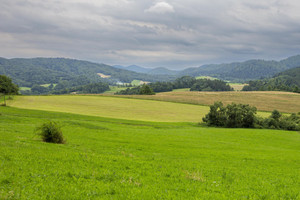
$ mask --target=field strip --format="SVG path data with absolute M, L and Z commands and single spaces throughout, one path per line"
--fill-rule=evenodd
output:
M 158 93 L 155 95 L 119 95 L 119 97 L 133 98 L 138 99 L 148 99 L 161 101 L 183 103 L 206 106 L 212 104 L 216 101 L 222 101 L 226 105 L 232 103 L 232 102 L 237 103 L 248 104 L 256 107 L 260 111 L 270 112 L 276 109 L 283 113 L 287 113 L 300 112 L 300 94 L 287 92 L 278 92 L 274 91 L 270 92 L 265 91 L 247 92 L 201 92 L 179 91 L 174 92 L 168 92 Z
M 9 106 L 27 109 L 54 111 L 87 115 L 114 118 L 146 121 L 169 122 L 198 122 L 209 112 L 209 107 L 205 106 L 193 105 L 168 102 L 145 100 L 97 96 L 17 96 L 13 101 L 9 102 Z

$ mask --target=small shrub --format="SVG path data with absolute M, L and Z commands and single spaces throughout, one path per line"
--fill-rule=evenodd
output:
M 53 143 L 59 143 L 61 144 L 65 143 L 62 132 L 60 127 L 56 122 L 50 121 L 43 124 L 39 127 L 36 129 L 38 136 L 39 134 L 44 142 Z

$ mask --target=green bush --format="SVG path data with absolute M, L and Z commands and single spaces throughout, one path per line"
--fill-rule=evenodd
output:
M 222 102 L 215 102 L 214 105 L 210 105 L 210 112 L 203 118 L 203 122 L 204 122 L 211 126 L 225 127 L 232 128 L 248 128 L 255 127 L 256 118 L 255 113 L 256 115 L 256 108 L 248 105 L 241 104 L 237 104 L 233 103 L 228 105 L 224 107 Z
M 56 122 L 50 121 L 43 124 L 39 127 L 36 129 L 38 136 L 39 134 L 44 142 L 53 143 L 58 143 L 62 144 L 65 143 L 61 129 L 61 128 Z
M 300 115 L 294 113 L 289 116 L 283 116 L 278 110 L 274 110 L 269 118 L 264 118 L 256 116 L 256 108 L 248 105 L 242 104 L 237 104 L 233 103 L 228 105 L 224 107 L 222 102 L 216 102 L 210 106 L 210 112 L 203 118 L 203 122 L 210 126 L 222 127 L 233 128 L 257 128 L 276 129 L 287 130 L 300 131 Z

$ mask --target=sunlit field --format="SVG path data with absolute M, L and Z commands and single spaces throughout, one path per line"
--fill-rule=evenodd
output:
M 203 92 L 177 91 L 175 92 L 170 92 L 158 93 L 155 95 L 135 95 L 125 96 L 128 98 L 133 98 L 148 99 L 164 101 L 184 103 L 199 105 L 210 105 L 217 101 L 222 101 L 225 105 L 233 102 L 237 103 L 248 104 L 257 107 L 258 110 L 263 111 L 267 111 L 272 112 L 275 108 L 281 112 L 291 113 L 296 112 L 300 112 L 300 94 L 296 93 L 286 92 L 278 92 L 274 91 L 268 92 L 264 91 L 246 92 Z

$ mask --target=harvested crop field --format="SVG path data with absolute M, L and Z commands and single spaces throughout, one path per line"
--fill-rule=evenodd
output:
M 287 92 L 266 91 L 244 92 L 203 92 L 177 91 L 175 92 L 169 92 L 159 93 L 150 96 L 140 95 L 120 96 L 122 97 L 133 98 L 148 99 L 164 101 L 186 103 L 190 104 L 203 105 L 210 105 L 217 101 L 222 101 L 225 105 L 233 102 L 247 104 L 257 107 L 258 110 L 263 111 L 273 111 L 275 108 L 281 112 L 291 113 L 296 112 L 300 112 L 300 94 Z

